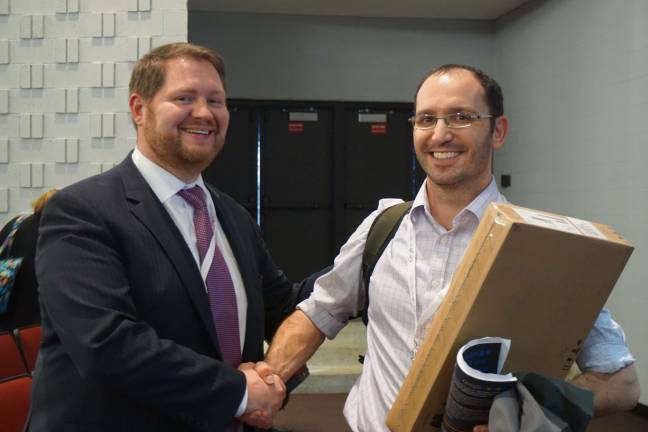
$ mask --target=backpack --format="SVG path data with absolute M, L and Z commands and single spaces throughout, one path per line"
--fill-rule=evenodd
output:
M 369 292 L 369 282 L 375 266 L 386 247 L 393 238 L 404 216 L 412 207 L 412 201 L 408 201 L 390 207 L 381 212 L 373 222 L 369 230 L 365 244 L 362 259 L 361 271 L 366 295 L 366 302 L 361 314 L 363 323 L 367 326 L 368 322 Z

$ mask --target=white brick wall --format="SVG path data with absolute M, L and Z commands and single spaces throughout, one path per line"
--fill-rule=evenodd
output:
M 26 0 L 0 0 L 0 226 L 16 214 L 30 210 L 30 202 L 51 187 L 62 187 L 86 177 L 106 171 L 122 160 L 135 143 L 134 132 L 128 113 L 127 87 L 134 62 L 153 47 L 169 42 L 187 40 L 187 0 Z

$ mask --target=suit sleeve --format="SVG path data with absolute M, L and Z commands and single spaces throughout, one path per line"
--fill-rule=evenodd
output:
M 154 328 L 139 318 L 126 272 L 122 249 L 127 246 L 118 241 L 104 212 L 68 190 L 63 190 L 51 199 L 43 216 L 37 259 L 37 274 L 40 284 L 40 298 L 54 331 L 81 377 L 86 380 L 115 388 L 127 398 L 131 398 L 194 427 L 204 430 L 220 430 L 232 419 L 245 390 L 245 379 L 243 374 L 213 358 L 198 353 L 171 340 L 158 337 Z

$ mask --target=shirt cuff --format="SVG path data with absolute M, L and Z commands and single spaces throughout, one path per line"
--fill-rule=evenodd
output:
M 297 308 L 303 312 L 311 319 L 318 329 L 324 333 L 328 339 L 333 339 L 341 329 L 345 327 L 346 323 L 340 322 L 322 308 L 318 308 L 316 302 L 309 298 L 298 304 Z
M 604 307 L 598 316 L 593 327 L 585 341 L 583 348 L 579 354 L 577 360 L 577 364 L 582 371 L 589 371 L 601 373 L 614 373 L 634 363 L 635 359 L 629 350 L 627 346 L 624 333 L 621 327 L 611 316 L 608 310 Z
M 248 396 L 248 391 L 247 386 L 246 386 L 244 395 L 238 408 L 238 409 L 235 414 L 234 417 L 238 417 L 242 416 L 245 412 L 247 408 Z

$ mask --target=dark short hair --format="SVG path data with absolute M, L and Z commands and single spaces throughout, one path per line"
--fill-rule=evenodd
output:
M 468 65 L 456 64 L 445 64 L 431 70 L 419 84 L 414 95 L 414 102 L 415 106 L 419 90 L 427 79 L 434 75 L 438 75 L 459 69 L 470 71 L 479 82 L 483 89 L 485 94 L 485 101 L 492 116 L 497 117 L 504 115 L 503 94 L 500 86 L 495 80 L 480 69 Z M 494 117 L 491 121 L 491 125 L 494 126 L 495 120 Z
M 212 64 L 216 70 L 225 87 L 225 71 L 223 58 L 217 53 L 209 48 L 189 43 L 180 42 L 163 45 L 153 49 L 141 58 L 136 64 L 132 72 L 129 85 L 129 94 L 137 93 L 145 100 L 151 100 L 159 89 L 164 85 L 165 73 L 165 65 L 167 61 L 178 58 L 187 57 L 198 60 L 205 60 Z

